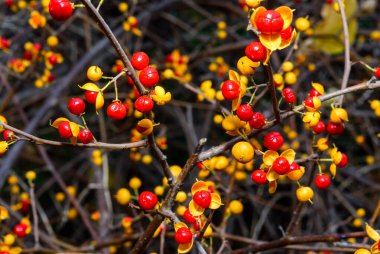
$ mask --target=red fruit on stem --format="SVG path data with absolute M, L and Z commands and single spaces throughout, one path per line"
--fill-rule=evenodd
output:
M 13 131 L 9 130 L 5 130 L 3 133 L 3 137 L 5 141 L 9 141 L 14 139 L 15 135 Z
M 131 61 L 131 63 L 134 69 L 135 68 L 137 70 L 141 70 L 147 67 L 149 63 L 149 56 L 144 52 L 137 52 L 132 56 Z
M 53 19 L 59 21 L 64 21 L 70 18 L 72 14 L 73 10 L 72 6 L 69 0 L 50 0 L 49 7 L 49 12 Z
M 285 41 L 289 40 L 290 39 L 293 32 L 293 29 L 290 25 L 289 27 L 281 31 L 280 36 L 281 34 L 281 39 Z
M 196 218 L 192 215 L 189 209 L 187 208 L 183 216 L 184 219 L 186 223 L 192 224 L 196 222 Z
M 67 105 L 68 110 L 73 114 L 79 116 L 83 114 L 85 110 L 85 103 L 83 99 L 79 98 L 73 98 L 71 99 L 70 99 Z
M 273 162 L 272 167 L 272 169 L 277 173 L 280 175 L 284 175 L 284 174 L 288 173 L 290 166 L 290 165 L 287 159 L 283 157 L 279 157 Z
M 314 87 L 313 89 L 311 89 L 309 93 L 309 97 L 312 97 L 317 96 L 317 97 L 321 95 Z
M 193 222 L 193 228 L 197 231 L 199 231 L 201 228 L 201 226 L 198 222 L 197 220 L 194 224 Z
M 314 107 L 313 97 L 307 97 L 304 101 L 304 105 L 311 108 L 315 108 Z
M 344 153 L 342 153 L 342 157 L 341 161 L 337 165 L 338 168 L 342 168 L 346 166 L 348 162 L 348 158 L 346 154 Z
M 380 79 L 380 67 L 376 67 L 378 68 L 375 68 L 374 73 L 375 77 L 378 79 Z
M 148 96 L 144 95 L 137 98 L 134 104 L 135 109 L 139 111 L 139 112 L 146 113 L 150 112 L 153 108 L 154 106 L 153 100 Z
M 175 234 L 175 241 L 179 244 L 186 244 L 191 242 L 192 240 L 192 235 L 191 231 L 187 228 L 186 227 L 182 227 L 177 230 Z
M 327 132 L 331 135 L 339 135 L 343 133 L 345 128 L 344 129 L 344 125 L 340 123 L 337 123 L 329 122 L 327 126 Z
M 33 57 L 33 53 L 32 52 L 28 50 L 29 51 L 25 51 L 23 54 L 23 58 L 26 60 L 31 60 Z
M 263 143 L 266 148 L 270 150 L 278 150 L 282 146 L 284 142 L 284 138 L 282 136 L 279 132 L 271 132 L 267 134 L 266 135 L 264 138 Z
M 296 97 L 292 89 L 288 88 L 285 88 L 282 92 L 283 97 L 286 102 L 290 104 L 291 104 L 295 103 L 296 99 Z
M 48 60 L 50 64 L 54 66 L 55 65 L 58 63 L 58 59 L 56 55 L 50 55 L 52 56 L 48 57 Z
M 157 68 L 150 67 L 146 67 L 140 72 L 139 77 L 140 82 L 145 86 L 151 87 L 156 85 L 159 81 L 159 75 L 157 70 L 155 69 Z
M 237 108 L 236 113 L 240 120 L 245 121 L 250 121 L 248 120 L 252 119 L 254 113 L 251 106 L 247 104 L 242 104 L 244 105 L 241 105 Z
M 265 47 L 262 43 L 258 42 L 253 42 L 246 46 L 245 51 L 246 56 L 253 61 L 256 62 L 264 61 L 266 59 L 267 51 Z
M 211 196 L 210 192 L 202 190 L 203 191 L 199 191 L 194 194 L 193 199 L 196 204 L 204 208 L 208 208 L 211 202 Z
M 71 138 L 73 136 L 69 122 L 62 122 L 58 127 L 58 131 L 61 138 Z
M 290 164 L 288 172 L 294 171 L 295 170 L 299 170 L 300 168 L 299 164 L 296 163 L 296 162 L 292 162 L 294 163 Z
M 267 181 L 266 172 L 262 170 L 256 170 L 252 172 L 251 177 L 252 181 L 257 184 L 265 184 L 269 181 Z
M 87 144 L 93 141 L 93 136 L 92 132 L 88 129 L 82 129 L 84 130 L 80 130 L 78 135 L 78 139 L 81 143 L 86 144 Z
M 254 112 L 252 117 L 250 121 L 249 122 L 250 127 L 256 129 L 260 129 L 265 125 L 266 117 L 265 119 L 264 115 L 259 112 Z
M 95 104 L 96 103 L 96 99 L 98 94 L 98 92 L 92 91 L 85 91 L 85 98 L 87 102 L 91 104 Z
M 266 34 L 278 33 L 282 31 L 284 25 L 284 21 L 280 14 L 276 11 L 272 10 L 267 10 L 267 11 L 260 13 L 256 19 L 256 24 L 258 29 L 261 33 Z
M 132 76 L 127 75 L 127 83 L 133 86 L 135 85 L 135 84 L 132 78 L 130 77 Z
M 227 100 L 233 100 L 239 97 L 240 93 L 240 88 L 239 84 L 234 81 L 230 80 L 226 80 L 222 85 L 221 89 L 223 97 Z
M 121 120 L 125 118 L 127 114 L 127 112 L 126 108 L 123 103 L 120 102 L 122 101 L 113 101 L 107 108 L 107 116 L 112 119 L 115 120 Z
M 156 205 L 158 201 L 158 200 L 157 196 L 153 193 L 149 191 L 143 191 L 140 195 L 138 199 L 138 202 L 140 206 L 143 210 L 152 210 Z
M 320 174 L 318 175 L 317 175 L 314 181 L 315 184 L 318 189 L 327 189 L 329 186 L 331 182 L 330 176 L 329 178 L 328 176 L 324 174 Z
M 15 228 L 14 226 L 13 231 L 16 236 L 20 238 L 22 238 L 26 236 L 27 225 L 26 225 L 22 223 L 15 225 Z
M 325 122 L 320 121 L 313 127 L 313 132 L 314 130 L 315 134 L 322 134 L 324 131 L 325 133 L 326 127 L 324 123 Z

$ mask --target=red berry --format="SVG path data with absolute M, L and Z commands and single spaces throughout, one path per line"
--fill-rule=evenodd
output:
M 344 125 L 340 123 L 337 123 L 329 122 L 327 126 L 327 132 L 331 135 L 339 135 L 343 133 L 344 131 Z
M 153 109 L 154 105 L 153 100 L 148 96 L 144 95 L 137 98 L 134 104 L 135 109 L 143 113 L 147 113 L 151 111 Z
M 8 5 L 6 6 L 10 8 L 12 6 L 13 2 L 13 0 L 6 0 L 4 1 L 5 5 Z
M 150 86 L 148 87 L 155 86 L 159 81 L 159 75 L 157 70 L 155 69 L 157 68 L 150 67 L 146 67 L 140 72 L 139 77 L 139 79 L 141 83 L 145 86 Z
M 72 6 L 69 0 L 50 0 L 49 7 L 49 12 L 53 19 L 57 20 L 58 21 L 64 21 L 70 18 L 72 14 L 73 10 Z
M 315 108 L 314 107 L 313 97 L 307 97 L 304 102 L 304 105 L 311 108 Z
M 193 226 L 196 231 L 199 231 L 201 228 L 201 226 L 198 222 L 197 220 L 194 224 L 193 222 Z
M 265 125 L 266 117 L 265 119 L 264 115 L 259 112 L 254 112 L 252 117 L 250 121 L 249 122 L 250 127 L 256 129 L 260 129 Z
M 78 135 L 78 138 L 81 143 L 86 144 L 87 144 L 93 141 L 93 136 L 92 132 L 88 129 L 83 129 L 82 131 L 81 129 Z
M 276 11 L 272 10 L 267 10 L 267 11 L 260 13 L 256 19 L 256 24 L 258 29 L 261 33 L 266 34 L 278 33 L 282 31 L 284 25 L 284 21 L 280 14 Z
M 239 97 L 240 93 L 240 88 L 239 84 L 234 81 L 230 80 L 226 80 L 222 85 L 221 89 L 223 96 L 226 100 L 233 100 Z
M 313 127 L 313 132 L 314 130 L 315 134 L 320 134 L 324 132 L 325 132 L 326 128 L 325 124 L 323 123 L 325 122 L 320 121 Z
M 271 132 L 265 135 L 264 139 L 263 143 L 266 148 L 270 150 L 278 150 L 283 145 L 284 141 L 283 137 L 282 136 L 279 132 Z
M 253 118 L 252 117 L 254 113 L 250 105 L 246 104 L 245 104 L 238 106 L 236 113 L 240 120 L 244 121 L 248 121 Z
M 112 119 L 115 120 L 121 120 L 125 118 L 127 114 L 127 112 L 126 108 L 123 103 L 122 103 L 119 101 L 113 101 L 107 108 L 107 116 Z
M 291 164 L 290 164 L 288 173 L 289 172 L 296 170 L 299 170 L 300 168 L 299 164 L 298 164 L 295 162 L 294 162 Z
M 87 102 L 91 104 L 95 104 L 96 103 L 96 99 L 98 94 L 98 92 L 92 91 L 85 91 L 85 98 Z
M 317 175 L 314 181 L 315 184 L 318 189 L 327 189 L 329 186 L 331 182 L 330 177 L 326 176 L 328 175 L 322 174 L 318 174 L 320 175 Z
M 296 97 L 292 89 L 288 88 L 285 88 L 282 92 L 282 94 L 284 98 L 284 99 L 287 103 L 291 104 L 295 103 L 296 99 Z
M 3 133 L 3 137 L 5 141 L 9 141 L 14 139 L 15 135 L 13 131 L 9 130 L 5 130 Z
M 157 196 L 153 193 L 149 191 L 143 191 L 140 195 L 138 199 L 138 202 L 140 206 L 143 210 L 152 210 L 156 205 L 158 201 L 158 200 Z
M 58 127 L 58 131 L 61 138 L 71 138 L 73 136 L 69 122 L 62 122 Z
M 202 190 L 203 191 L 199 191 L 194 194 L 193 199 L 196 204 L 204 208 L 208 208 L 211 202 L 211 196 L 210 192 Z
M 133 86 L 135 85 L 135 84 L 132 78 L 130 78 L 132 77 L 128 75 L 127 78 L 127 83 Z
M 251 177 L 252 181 L 257 184 L 266 184 L 267 182 L 266 172 L 262 170 L 256 170 L 252 172 Z
M 281 31 L 280 36 L 281 34 L 281 39 L 285 41 L 289 40 L 290 39 L 293 32 L 293 29 L 290 25 L 289 27 Z
M 21 207 L 20 209 L 21 213 L 25 214 L 29 212 L 30 206 L 30 201 L 28 199 L 25 199 L 21 200 Z
M 192 240 L 192 235 L 191 231 L 187 228 L 186 227 L 182 227 L 177 230 L 175 234 L 175 241 L 179 244 L 186 244 L 191 242 Z
M 338 168 L 342 168 L 346 166 L 348 162 L 348 158 L 346 154 L 344 153 L 342 153 L 342 157 L 341 161 L 337 165 Z
M 380 67 L 376 67 L 378 68 L 375 68 L 374 73 L 375 77 L 378 79 L 380 79 Z
M 84 113 L 85 109 L 85 103 L 83 99 L 79 98 L 73 98 L 71 99 L 70 99 L 67 105 L 68 110 L 73 114 L 79 116 Z
M 280 175 L 284 175 L 284 174 L 288 173 L 290 166 L 290 165 L 287 159 L 283 157 L 278 157 L 273 163 L 272 168 L 274 171 Z
M 52 56 L 48 57 L 48 60 L 50 64 L 54 66 L 55 65 L 58 63 L 58 59 L 56 55 L 50 55 Z
M 266 58 L 267 52 L 265 46 L 261 45 L 263 44 L 259 42 L 253 42 L 246 46 L 245 51 L 246 56 L 250 59 L 255 62 L 264 61 Z
M 134 69 L 135 68 L 137 70 L 141 70 L 148 66 L 149 62 L 149 56 L 144 52 L 136 52 L 132 57 L 131 59 L 131 63 Z
M 23 58 L 27 60 L 32 60 L 33 56 L 33 53 L 32 52 L 28 50 L 29 51 L 25 51 L 23 54 Z
M 192 224 L 196 222 L 196 218 L 192 215 L 189 209 L 187 208 L 183 216 L 184 219 L 186 223 Z
M 22 238 L 26 236 L 27 225 L 26 225 L 22 223 L 18 224 L 13 228 L 14 235 L 15 234 L 17 237 Z
M 311 89 L 309 93 L 309 97 L 320 96 L 321 95 L 317 90 L 313 88 L 314 89 Z

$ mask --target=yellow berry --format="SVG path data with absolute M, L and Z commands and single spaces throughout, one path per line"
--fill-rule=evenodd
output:
M 179 191 L 176 196 L 175 200 L 178 202 L 185 202 L 187 198 L 187 194 L 183 191 Z
M 352 224 L 354 227 L 361 227 L 363 225 L 363 221 L 361 219 L 358 218 L 354 219 L 354 220 Z
M 158 196 L 162 196 L 164 194 L 165 190 L 166 189 L 162 186 L 156 186 L 154 189 L 154 193 Z
M 365 216 L 366 216 L 366 212 L 364 208 L 360 208 L 356 210 L 356 215 L 361 218 Z
M 260 5 L 260 3 L 264 0 L 245 0 L 246 5 L 250 8 L 255 8 Z
M 358 135 L 357 137 L 356 135 L 355 141 L 359 144 L 363 144 L 365 141 L 365 136 L 363 135 Z
M 227 32 L 224 30 L 218 30 L 217 35 L 218 38 L 223 40 L 224 39 L 227 37 Z
M 314 72 L 316 69 L 316 65 L 312 63 L 309 63 L 307 67 L 310 72 Z
M 373 40 L 380 40 L 380 31 L 372 31 L 370 34 L 370 38 Z
M 47 42 L 48 46 L 52 47 L 56 47 L 58 45 L 58 41 L 59 42 L 57 37 L 55 36 L 50 36 L 47 38 Z
M 4 244 L 9 245 L 7 246 L 13 245 L 15 241 L 15 237 L 14 235 L 9 233 L 10 234 L 6 234 L 3 238 L 4 238 Z
M 294 68 L 294 66 L 292 62 L 288 61 L 284 62 L 282 65 L 282 69 L 284 72 L 288 72 L 293 70 Z
M 119 204 L 124 205 L 128 204 L 131 198 L 131 194 L 129 190 L 125 188 L 120 188 L 117 192 L 115 196 L 116 199 Z
M 87 76 L 89 80 L 90 78 L 90 80 L 95 82 L 99 80 L 100 80 L 103 75 L 102 69 L 100 67 L 96 66 L 90 66 L 87 71 Z
M 127 3 L 123 2 L 121 3 L 119 3 L 118 7 L 119 11 L 123 13 L 127 11 L 129 6 L 128 5 Z
M 176 210 L 176 212 L 179 216 L 183 216 L 187 208 L 185 206 L 181 205 L 182 206 L 178 206 Z
M 141 183 L 142 184 L 140 179 L 136 177 L 134 177 L 130 179 L 129 183 L 129 187 L 133 189 L 139 189 L 141 187 Z
M 58 202 L 63 202 L 65 199 L 65 194 L 62 192 L 57 192 L 55 195 L 55 200 Z
M 74 208 L 70 208 L 67 213 L 67 217 L 69 220 L 73 220 L 77 217 L 78 213 L 76 209 Z
M 18 179 L 16 175 L 10 175 L 8 178 L 8 184 L 13 185 L 18 183 Z
M 224 63 L 224 58 L 222 57 L 217 57 L 215 60 L 216 63 L 220 65 Z
M 148 165 L 150 165 L 152 163 L 152 159 L 153 160 L 151 155 L 143 155 L 141 160 L 143 164 Z
M 370 106 L 373 110 L 377 110 L 375 109 L 380 108 L 380 100 L 371 100 L 373 101 L 369 101 L 370 105 Z
M 215 63 L 211 63 L 208 67 L 209 71 L 213 72 L 217 71 L 218 67 L 219 66 Z
M 369 250 L 365 249 L 359 249 L 355 251 L 354 254 L 371 254 L 371 252 Z
M 242 163 L 246 163 L 252 160 L 254 156 L 254 150 L 251 144 L 245 141 L 242 141 L 235 144 L 232 149 L 232 154 L 233 156 L 237 161 Z
M 67 186 L 67 193 L 68 191 L 69 195 L 74 196 L 76 195 L 76 187 L 74 186 Z
M 232 200 L 229 205 L 229 207 L 228 207 L 231 213 L 231 214 L 238 215 L 242 213 L 243 212 L 243 208 L 244 208 L 242 203 L 240 202 L 242 201 L 236 200 Z
M 215 124 L 221 124 L 223 120 L 224 119 L 222 115 L 218 114 L 216 114 L 213 119 Z
M 285 83 L 289 85 L 294 85 L 297 81 L 297 77 L 295 73 L 293 72 L 287 72 L 285 75 Z
M 310 26 L 310 22 L 307 18 L 301 17 L 296 20 L 295 25 L 296 29 L 301 32 L 306 31 Z
M 283 76 L 279 73 L 277 73 L 273 75 L 273 78 L 276 86 L 279 86 L 283 84 L 284 82 Z
M 20 191 L 20 187 L 17 185 L 12 185 L 11 188 L 11 193 L 14 195 L 18 194 Z
M 375 162 L 375 157 L 371 155 L 367 155 L 365 159 L 367 164 L 370 165 L 374 164 Z
M 297 199 L 301 202 L 306 202 L 312 199 L 314 195 L 314 194 L 313 190 L 309 187 L 302 186 L 297 189 L 296 194 Z
M 35 180 L 36 176 L 36 175 L 35 171 L 27 171 L 25 175 L 25 178 L 29 181 L 31 181 Z
M 227 29 L 226 28 L 227 25 L 226 22 L 222 21 L 221 21 L 217 23 L 217 28 L 221 30 Z

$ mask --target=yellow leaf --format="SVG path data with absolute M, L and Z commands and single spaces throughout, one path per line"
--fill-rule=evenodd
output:
M 260 34 L 259 37 L 261 43 L 267 48 L 272 51 L 279 49 L 280 46 L 282 41 L 280 34 Z
M 263 160 L 264 164 L 268 165 L 266 166 L 271 166 L 273 163 L 279 156 L 277 152 L 272 150 L 269 150 L 265 152 L 263 156 Z
M 184 228 L 188 228 L 186 224 L 182 222 L 178 222 L 174 224 L 174 227 L 175 231 L 176 231 L 181 228 L 186 227 Z
M 378 232 L 370 226 L 367 223 L 366 225 L 366 232 L 369 237 L 373 240 L 377 242 L 380 240 L 380 236 Z
M 336 167 L 337 169 L 336 164 L 332 163 L 329 168 L 329 170 L 332 176 L 332 178 L 335 178 L 336 172 Z
M 179 254 L 181 254 L 188 253 L 191 249 L 193 244 L 193 240 L 189 243 L 184 244 L 180 244 L 179 243 L 178 248 L 177 250 Z
M 270 194 L 276 193 L 275 192 L 277 188 L 277 182 L 275 181 L 271 182 L 269 182 L 269 190 L 268 190 Z
M 329 54 L 341 54 L 344 50 L 344 46 L 343 37 L 344 39 L 343 30 L 342 19 L 340 13 L 336 13 L 330 5 L 325 4 L 322 10 L 321 14 L 323 18 L 315 26 L 314 32 L 315 38 L 313 41 L 313 46 Z M 347 18 L 348 22 L 348 26 L 350 41 L 350 45 L 354 42 L 358 28 L 357 18 L 355 17 L 355 13 L 357 10 L 357 0 L 346 0 L 345 5 L 346 6 L 345 11 Z
M 286 151 L 282 152 L 280 156 L 286 158 L 288 160 L 289 164 L 292 164 L 294 162 L 295 158 L 295 154 L 296 154 L 294 150 L 292 149 L 287 149 Z
M 56 128 L 58 128 L 61 123 L 66 122 L 70 122 L 70 120 L 66 118 L 62 117 L 60 117 L 58 118 L 50 125 Z
M 286 6 L 282 6 L 280 7 L 275 9 L 275 11 L 279 13 L 283 19 L 284 21 L 283 29 L 285 29 L 289 27 L 291 25 L 293 17 L 293 10 Z
M 96 84 L 92 83 L 88 83 L 84 84 L 84 85 L 80 87 L 81 89 L 89 91 L 98 92 L 100 91 L 100 89 Z
M 98 110 L 102 108 L 104 104 L 104 97 L 102 93 L 100 91 L 97 95 L 95 105 L 96 110 Z
M 211 202 L 209 206 L 209 208 L 214 210 L 219 208 L 222 204 L 221 202 L 221 198 L 219 194 L 215 193 L 211 193 Z
M 80 130 L 79 125 L 73 122 L 69 122 L 70 128 L 73 135 L 73 137 L 77 137 L 79 133 Z
M 205 209 L 202 207 L 198 205 L 192 200 L 191 200 L 189 204 L 189 209 L 190 213 L 194 216 L 198 216 L 202 215 Z
M 191 192 L 193 196 L 196 192 L 201 191 L 208 191 L 208 186 L 206 182 L 202 181 L 199 181 L 195 183 L 192 185 Z

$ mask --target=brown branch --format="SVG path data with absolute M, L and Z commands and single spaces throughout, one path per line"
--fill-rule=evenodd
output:
M 126 66 L 127 70 L 127 74 L 130 75 L 136 86 L 136 87 L 141 95 L 146 94 L 150 92 L 144 88 L 139 79 L 136 72 L 133 67 L 128 57 L 120 44 L 114 34 L 111 30 L 106 22 L 103 18 L 98 11 L 89 0 L 81 0 L 81 1 L 85 6 L 88 11 L 94 16 L 100 27 L 110 41 L 114 48 L 120 56 L 123 63 Z
M 34 143 L 39 145 L 44 144 L 42 145 L 60 146 L 64 146 L 82 148 L 93 148 L 114 149 L 112 150 L 121 149 L 125 149 L 143 147 L 147 145 L 147 141 L 145 140 L 140 141 L 136 142 L 116 144 L 109 143 L 97 142 L 86 144 L 78 143 L 74 144 L 66 142 L 53 141 L 51 140 L 43 139 L 27 133 L 7 124 L 3 123 L 0 120 L 0 125 L 3 125 L 5 128 L 25 137 L 29 140 L 26 141 L 34 142 Z
M 193 154 L 190 156 L 181 172 L 166 196 L 162 204 L 161 210 L 166 213 L 170 213 L 174 205 L 175 198 L 178 192 L 181 188 L 189 173 L 193 169 L 197 162 L 199 154 L 205 143 L 207 139 L 201 139 Z M 156 230 L 160 225 L 165 218 L 162 214 L 156 214 L 153 219 L 148 226 L 145 231 L 140 237 L 136 243 L 134 247 L 130 253 L 135 254 L 141 253 L 145 249 L 153 235 Z
M 211 210 L 211 211 L 208 217 L 206 222 L 200 232 L 197 238 L 197 240 L 200 240 L 198 241 L 202 240 L 204 234 L 207 229 L 207 228 L 210 224 L 212 220 L 213 216 L 215 212 L 215 210 Z
M 342 20 L 344 37 L 345 55 L 344 71 L 342 80 L 341 89 L 345 89 L 347 86 L 350 73 L 351 69 L 350 56 L 350 50 L 349 33 L 348 28 L 347 19 L 344 6 L 343 5 L 342 0 L 337 0 L 339 7 Z M 342 94 L 339 99 L 339 105 L 342 106 L 344 97 Z
M 336 242 L 345 239 L 354 237 L 363 237 L 367 235 L 365 231 L 359 231 L 361 232 L 356 232 L 337 234 L 315 235 L 305 236 L 289 237 L 285 237 L 281 239 L 249 246 L 241 249 L 235 250 L 229 253 L 234 254 L 252 252 L 254 253 L 262 251 L 276 249 L 295 244 L 311 243 L 320 242 Z
M 376 89 L 380 88 L 380 81 L 372 83 L 368 82 L 364 82 L 357 85 L 352 86 L 345 89 L 336 91 L 328 94 L 323 95 L 319 97 L 321 101 L 326 101 L 344 94 L 360 91 L 372 89 Z M 244 140 L 244 138 L 239 136 L 228 141 L 220 145 L 211 148 L 203 152 L 199 156 L 199 161 L 205 160 L 220 154 L 229 149 L 236 143 L 240 141 Z M 267 122 L 267 123 L 262 129 L 258 130 L 254 130 L 248 134 L 249 139 L 250 138 L 256 135 L 265 130 L 270 128 L 276 124 L 276 119 L 275 119 Z M 287 111 L 280 114 L 281 119 L 285 119 L 297 114 L 293 111 Z M 302 105 L 295 108 L 296 111 L 301 111 L 306 108 Z

